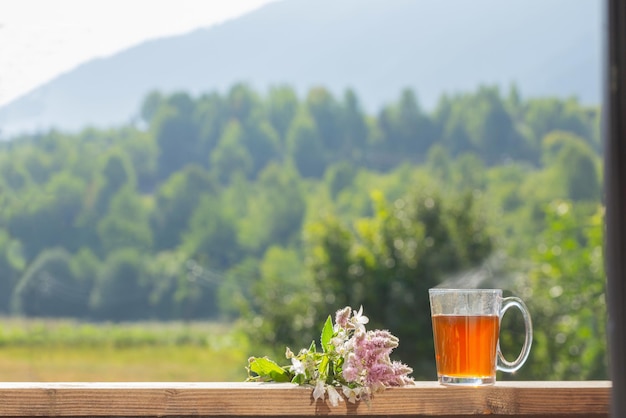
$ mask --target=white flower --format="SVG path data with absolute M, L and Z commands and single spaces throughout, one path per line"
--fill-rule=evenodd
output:
M 333 386 L 328 386 L 327 389 L 329 400 L 332 406 L 338 406 L 339 402 L 344 400 L 341 397 L 341 396 Z
M 301 361 L 294 357 L 291 358 L 292 365 L 290 368 L 291 371 L 298 375 L 304 375 L 305 373 L 305 369 L 304 365 Z
M 330 343 L 338 354 L 343 355 L 347 349 L 346 344 L 347 340 L 347 335 L 345 330 L 341 329 L 337 334 L 337 335 L 330 340 Z
M 326 389 L 326 388 L 325 384 L 323 380 L 318 380 L 313 391 L 313 396 L 315 400 L 321 399 L 323 400 Z
M 343 389 L 343 393 L 348 400 L 349 402 L 354 403 L 360 399 L 360 395 L 362 390 L 363 389 L 359 387 L 355 388 L 351 388 L 347 386 L 343 386 L 342 389 Z
M 349 321 L 352 326 L 356 330 L 360 332 L 365 332 L 365 324 L 369 323 L 369 318 L 361 313 L 363 313 L 363 308 L 361 304 L 359 311 L 357 312 L 353 312 L 353 316 Z
M 339 351 L 339 348 L 343 346 L 344 339 L 338 336 L 333 338 L 332 338 L 330 342 L 333 347 L 338 351 Z

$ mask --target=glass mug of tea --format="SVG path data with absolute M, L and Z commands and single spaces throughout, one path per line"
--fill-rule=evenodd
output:
M 495 384 L 497 370 L 511 373 L 519 369 L 528 358 L 532 342 L 532 321 L 527 308 L 523 301 L 516 297 L 502 297 L 502 291 L 498 289 L 451 289 L 435 288 L 429 290 L 438 380 L 443 385 L 467 385 L 474 386 Z M 525 342 L 517 359 L 512 362 L 507 361 L 501 353 L 499 344 L 500 322 L 506 311 L 512 307 L 516 307 L 521 311 L 525 325 Z

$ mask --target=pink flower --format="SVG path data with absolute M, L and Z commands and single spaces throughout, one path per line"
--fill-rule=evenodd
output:
M 380 382 L 381 383 L 389 381 L 389 375 L 393 373 L 390 366 L 386 364 L 382 363 L 376 363 L 369 368 L 367 376 L 367 380 L 369 384 L 376 383 Z
M 342 328 L 346 328 L 348 321 L 350 317 L 351 309 L 350 307 L 346 307 L 336 312 L 335 321 L 336 325 L 337 325 Z
M 400 362 L 391 362 L 390 357 L 391 352 L 398 344 L 398 339 L 386 330 L 377 330 L 364 333 L 357 333 L 345 344 L 352 350 L 346 358 L 343 368 L 343 376 L 346 381 L 367 386 L 372 393 L 388 386 L 398 386 L 413 381 L 406 376 L 413 370 Z
M 351 353 L 348 358 L 343 368 L 342 374 L 345 380 L 349 382 L 356 382 L 358 378 L 359 370 L 356 366 L 355 361 L 354 362 L 355 357 L 353 353 Z

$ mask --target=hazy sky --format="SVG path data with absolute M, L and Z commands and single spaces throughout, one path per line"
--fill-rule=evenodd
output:
M 196 28 L 208 26 L 241 15 L 273 0 L 0 0 L 0 106 L 88 60 L 100 56 L 106 56 L 148 39 L 187 32 Z

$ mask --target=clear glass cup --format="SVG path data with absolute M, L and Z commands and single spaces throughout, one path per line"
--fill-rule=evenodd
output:
M 429 290 L 438 380 L 443 385 L 467 385 L 474 386 L 495 384 L 497 370 L 511 373 L 521 368 L 528 357 L 532 343 L 532 322 L 528 309 L 522 300 L 516 297 L 502 298 L 502 289 L 451 289 L 435 288 Z M 516 307 L 521 311 L 525 325 L 525 342 L 517 359 L 512 362 L 507 361 L 502 354 L 499 344 L 500 322 L 506 311 L 512 307 Z

